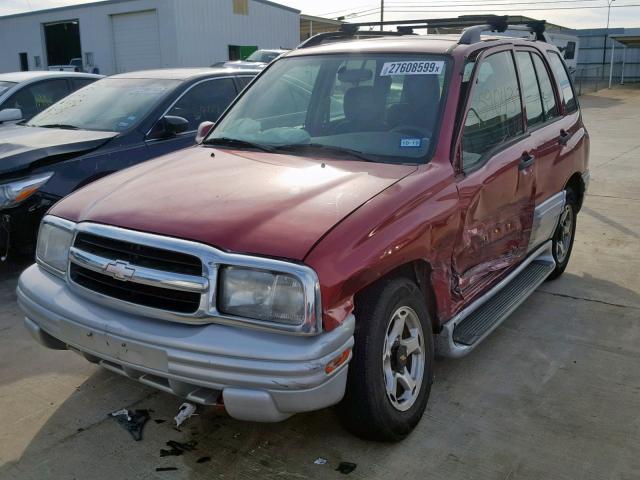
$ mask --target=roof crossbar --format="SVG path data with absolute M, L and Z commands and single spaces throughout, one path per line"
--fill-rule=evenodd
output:
M 509 30 L 524 31 L 534 33 L 536 40 L 546 41 L 544 34 L 546 21 L 542 20 L 526 21 L 519 20 L 515 17 L 491 15 L 469 15 L 450 18 L 375 22 L 347 23 L 341 25 L 340 31 L 319 33 L 301 43 L 297 48 L 306 48 L 319 45 L 327 41 L 360 38 L 387 36 L 398 36 L 414 34 L 414 30 L 423 29 L 454 28 L 463 28 L 458 44 L 472 44 L 480 41 L 482 33 L 487 31 L 502 32 Z M 359 30 L 360 27 L 373 27 L 376 26 L 396 26 L 398 31 L 375 31 Z
M 476 25 L 468 27 L 464 29 L 458 43 L 466 45 L 477 43 L 481 40 L 481 34 L 486 31 L 492 31 L 501 33 L 509 30 L 524 31 L 534 33 L 537 41 L 546 41 L 544 36 L 545 26 L 545 21 L 531 21 L 524 24 L 517 24 L 513 25 L 508 23 L 508 16 L 489 18 L 487 23 L 482 25 Z
M 366 38 L 386 36 L 398 36 L 406 34 L 399 31 L 395 32 L 391 31 L 359 31 L 357 25 L 351 24 L 342 24 L 340 31 L 328 32 L 323 32 L 315 35 L 309 38 L 298 45 L 297 49 L 307 48 L 325 43 L 326 41 L 359 38 Z

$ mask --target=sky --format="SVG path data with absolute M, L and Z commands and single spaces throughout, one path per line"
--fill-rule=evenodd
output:
M 607 19 L 607 0 L 440 0 L 385 0 L 385 20 L 392 20 L 449 17 L 455 17 L 460 15 L 490 13 L 500 14 L 523 15 L 548 21 L 571 28 L 605 28 Z M 333 18 L 344 15 L 348 21 L 357 22 L 379 20 L 380 0 L 275 0 L 281 3 L 299 9 L 303 13 Z M 614 0 L 611 10 L 610 27 L 640 27 L 640 0 Z M 88 2 L 94 0 L 0 0 L 0 15 Z

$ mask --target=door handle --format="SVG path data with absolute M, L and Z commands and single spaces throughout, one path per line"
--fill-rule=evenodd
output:
M 534 163 L 535 157 L 534 155 L 528 152 L 524 152 L 521 158 L 519 165 L 519 169 L 520 171 L 525 169 L 532 165 Z
M 564 146 L 567 145 L 568 142 L 572 136 L 572 134 L 561 128 L 560 135 L 558 138 L 559 143 Z

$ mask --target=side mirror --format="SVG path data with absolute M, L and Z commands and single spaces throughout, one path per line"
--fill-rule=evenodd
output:
M 0 110 L 0 123 L 10 121 L 17 121 L 22 120 L 23 116 L 21 109 L 17 108 L 8 108 Z
M 185 118 L 177 116 L 166 115 L 157 122 L 149 135 L 149 138 L 156 139 L 162 139 L 171 137 L 187 131 L 189 127 L 189 122 Z
M 210 121 L 203 121 L 198 127 L 197 134 L 195 139 L 197 144 L 200 144 L 209 133 L 212 129 L 214 127 L 215 123 Z

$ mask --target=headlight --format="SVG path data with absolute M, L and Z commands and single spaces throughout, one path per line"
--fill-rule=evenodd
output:
M 4 183 L 0 183 L 0 209 L 12 207 L 17 205 L 28 198 L 36 192 L 50 179 L 53 174 L 51 173 L 44 173 L 29 177 Z
M 298 278 L 289 274 L 231 266 L 227 266 L 220 269 L 218 310 L 224 314 L 291 326 L 300 326 L 304 324 L 307 314 L 307 298 L 304 285 Z
M 38 237 L 36 256 L 39 263 L 48 270 L 60 276 L 64 276 L 67 266 L 69 252 L 73 238 L 74 223 L 55 217 L 48 216 L 44 218 L 41 224 Z

